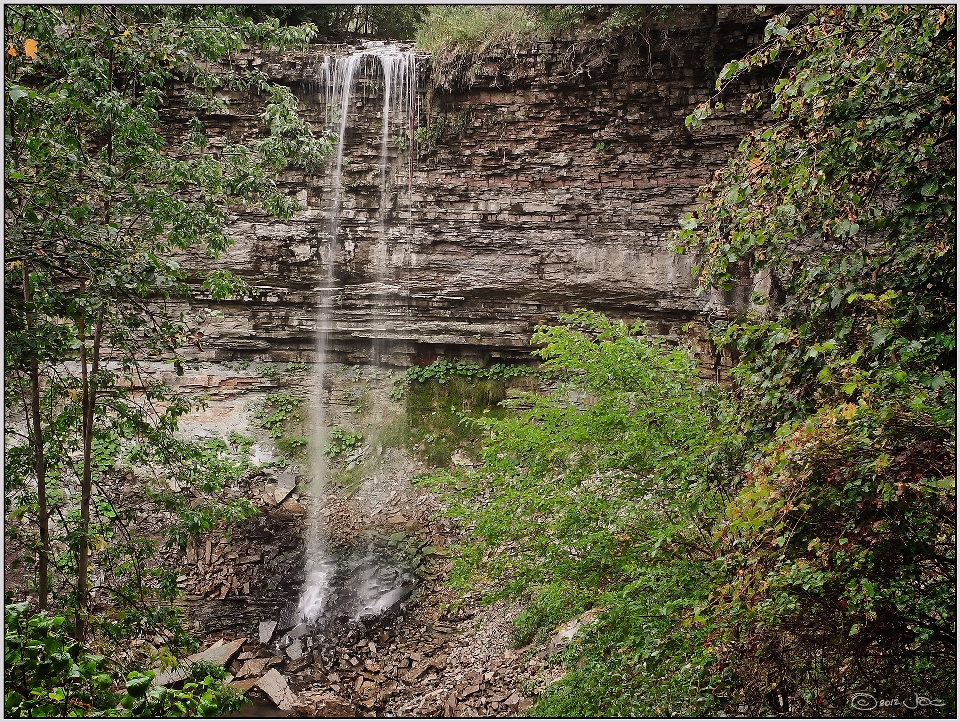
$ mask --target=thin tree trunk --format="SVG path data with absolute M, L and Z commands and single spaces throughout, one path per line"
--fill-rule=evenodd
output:
M 92 442 L 97 392 L 97 378 L 99 369 L 100 349 L 104 317 L 104 311 L 101 307 L 97 313 L 97 320 L 93 331 L 91 368 L 88 376 L 87 367 L 87 351 L 84 339 L 85 320 L 81 316 L 79 324 L 81 339 L 81 370 L 83 389 L 82 404 L 83 426 L 83 447 L 80 518 L 81 524 L 77 595 L 76 640 L 83 642 L 86 630 L 86 616 L 89 606 L 89 583 L 88 579 L 90 508 L 92 492 Z M 106 161 L 108 173 L 111 172 L 113 160 L 113 125 L 111 121 L 107 127 Z M 111 45 L 109 60 L 108 87 L 113 90 L 114 52 Z M 108 200 L 104 213 L 104 229 L 109 232 L 111 205 Z
M 38 495 L 38 522 L 40 538 L 40 545 L 38 565 L 38 585 L 39 609 L 44 610 L 48 607 L 49 559 L 49 512 L 46 494 L 46 463 L 41 418 L 41 392 L 39 374 L 39 365 L 36 353 L 32 353 L 30 363 L 30 388 L 32 424 L 31 432 L 34 454 L 34 470 L 37 481 Z M 27 327 L 30 330 L 30 306 L 32 299 L 28 266 L 24 263 L 23 272 L 23 292 L 26 309 L 25 315 Z
M 85 320 L 81 317 L 79 321 L 79 329 L 81 344 L 82 418 L 83 448 L 81 488 L 80 523 L 78 563 L 77 606 L 75 637 L 78 641 L 83 641 L 86 631 L 86 615 L 89 605 L 89 583 L 88 578 L 90 509 L 92 493 L 92 440 L 97 392 L 96 379 L 99 369 L 100 346 L 103 322 L 103 310 L 99 311 L 92 339 L 92 356 L 88 370 L 88 356 L 85 335 Z

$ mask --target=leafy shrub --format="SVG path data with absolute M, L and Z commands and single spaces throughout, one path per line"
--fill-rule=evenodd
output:
M 194 716 L 210 716 L 218 713 L 238 710 L 244 704 L 242 695 L 222 683 L 226 673 L 222 668 L 196 667 L 181 691 L 153 685 L 154 672 L 130 671 L 120 691 L 122 677 L 106 656 L 93 653 L 66 635 L 64 617 L 41 613 L 30 616 L 28 602 L 5 605 L 5 628 L 4 713 L 10 717 Z
M 532 370 L 526 366 L 497 363 L 485 368 L 473 362 L 460 361 L 450 362 L 443 359 L 439 359 L 426 367 L 413 366 L 407 369 L 405 376 L 405 383 L 417 382 L 424 383 L 435 381 L 442 384 L 446 383 L 455 376 L 467 379 L 493 379 L 506 381 L 512 378 L 533 374 Z
M 559 624 L 594 606 L 598 617 L 577 649 L 578 659 L 570 677 L 549 689 L 533 713 L 566 716 L 695 714 L 708 707 L 709 660 L 687 637 L 702 641 L 707 634 L 683 626 L 693 607 L 706 604 L 715 567 L 711 559 L 708 515 L 723 507 L 701 470 L 705 457 L 723 440 L 712 424 L 687 352 L 637 334 L 642 330 L 584 310 L 562 317 L 563 326 L 538 328 L 532 343 L 545 345 L 537 354 L 545 360 L 540 370 L 558 384 L 552 393 L 529 394 L 518 401 L 528 409 L 499 419 L 482 416 L 472 422 L 484 432 L 480 469 L 438 472 L 424 481 L 447 491 L 450 514 L 464 518 L 474 540 L 463 548 L 454 571 L 454 582 L 473 581 L 492 599 L 512 595 L 529 601 L 529 608 L 515 620 L 516 641 L 543 640 Z
M 363 437 L 361 433 L 348 431 L 339 427 L 335 427 L 329 432 L 328 444 L 323 452 L 330 458 L 335 459 L 341 457 L 359 448 L 363 442 Z
M 287 392 L 267 394 L 263 403 L 254 413 L 254 420 L 257 425 L 269 431 L 271 437 L 277 439 L 281 437 L 289 420 L 294 417 L 296 412 L 303 405 L 303 398 Z
M 955 714 L 956 556 L 952 541 L 955 508 L 956 418 L 956 86 L 956 8 L 952 6 L 824 7 L 796 19 L 780 13 L 768 22 L 766 41 L 747 57 L 726 65 L 717 82 L 718 92 L 754 68 L 776 65 L 786 56 L 799 59 L 769 92 L 746 97 L 743 110 L 750 112 L 768 103 L 775 122 L 748 135 L 731 161 L 703 191 L 701 209 L 681 219 L 680 249 L 697 251 L 701 287 L 728 290 L 766 274 L 772 292 L 754 298 L 767 304 L 767 313 L 744 313 L 714 329 L 715 342 L 738 356 L 731 418 L 748 442 L 747 462 L 729 476 L 730 505 L 716 528 L 716 554 L 730 578 L 712 593 L 710 612 L 699 615 L 709 633 L 727 711 L 758 716 L 783 713 L 835 716 L 851 713 L 851 692 L 868 690 L 879 699 L 938 698 L 937 714 Z M 687 123 L 697 129 L 723 104 L 713 99 L 694 110 Z
M 79 644 L 69 638 L 64 628 L 66 619 L 62 616 L 51 616 L 45 613 L 30 616 L 28 602 L 5 605 L 5 699 L 4 703 L 5 717 L 51 717 L 84 716 L 92 709 L 107 709 L 116 704 L 112 676 L 106 672 L 105 657 L 86 653 Z

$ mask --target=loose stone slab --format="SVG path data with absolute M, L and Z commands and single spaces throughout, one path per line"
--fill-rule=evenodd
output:
M 296 479 L 292 468 L 288 468 L 279 474 L 276 487 L 273 492 L 274 498 L 277 504 L 281 503 L 292 493 L 296 486 Z
M 298 639 L 286 648 L 286 653 L 292 660 L 296 660 L 303 656 L 303 647 L 301 641 Z
M 264 621 L 259 624 L 259 638 L 262 644 L 269 644 L 269 643 L 278 624 L 278 621 Z
M 260 688 L 277 706 L 280 710 L 292 710 L 299 701 L 295 693 L 290 689 L 286 678 L 275 669 L 271 669 L 258 680 L 256 686 Z
M 265 669 L 272 660 L 267 657 L 262 658 L 248 659 L 243 665 L 237 673 L 236 678 L 241 679 L 249 677 L 258 677 L 262 675 Z
M 197 662 L 203 661 L 219 665 L 224 667 L 238 651 L 246 639 L 241 639 L 226 643 L 221 641 L 204 650 L 189 657 L 179 666 L 166 671 L 154 670 L 155 674 L 154 684 L 158 686 L 165 686 L 179 682 L 187 678 L 191 666 Z

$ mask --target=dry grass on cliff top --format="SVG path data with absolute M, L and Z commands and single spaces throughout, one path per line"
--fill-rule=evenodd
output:
M 539 24 L 533 10 L 526 6 L 500 5 L 461 5 L 457 6 L 432 6 L 417 32 L 416 41 L 418 47 L 439 57 L 466 52 L 480 52 L 493 45 L 510 44 L 531 39 L 538 34 Z

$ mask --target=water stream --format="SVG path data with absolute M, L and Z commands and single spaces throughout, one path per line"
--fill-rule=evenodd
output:
M 328 599 L 345 596 L 335 594 L 333 586 L 343 584 L 343 565 L 348 565 L 351 576 L 347 583 L 351 588 L 355 616 L 381 608 L 385 597 L 396 591 L 385 587 L 382 571 L 377 564 L 338 559 L 330 544 L 325 503 L 329 470 L 324 450 L 328 444 L 327 403 L 325 384 L 331 336 L 334 326 L 333 310 L 337 286 L 336 262 L 340 247 L 347 244 L 340 237 L 344 193 L 344 151 L 350 131 L 357 79 L 363 80 L 363 92 L 382 93 L 381 119 L 379 231 L 377 243 L 370 255 L 375 286 L 371 298 L 377 315 L 371 353 L 373 367 L 380 365 L 389 329 L 388 285 L 391 263 L 391 249 L 396 233 L 393 198 L 398 186 L 394 179 L 394 149 L 408 153 L 409 187 L 412 195 L 412 160 L 417 93 L 416 60 L 414 51 L 408 47 L 373 42 L 342 56 L 325 57 L 318 77 L 325 105 L 327 125 L 337 133 L 335 153 L 329 167 L 329 236 L 325 256 L 321 253 L 316 360 L 317 383 L 313 407 L 310 493 L 314 501 L 307 519 L 305 579 L 297 611 L 299 618 L 307 622 L 317 621 L 324 612 Z M 387 578 L 397 578 L 391 569 Z M 361 103 L 361 109 L 371 107 Z M 366 556 L 372 558 L 368 548 Z

